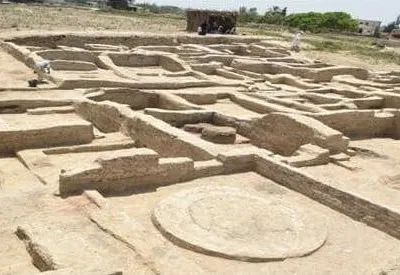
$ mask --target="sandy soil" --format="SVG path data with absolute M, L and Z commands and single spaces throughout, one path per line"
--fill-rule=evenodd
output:
M 337 212 L 257 174 L 252 172 L 204 178 L 136 194 L 109 197 L 105 200 L 112 206 L 107 209 L 111 217 L 122 211 L 122 220 L 128 224 L 125 229 L 129 236 L 145 243 L 153 255 L 151 260 L 165 266 L 171 265 L 170 274 L 179 274 L 185 263 L 180 256 L 199 266 L 208 274 L 376 274 L 400 265 L 400 241 L 363 223 L 359 223 Z M 132 245 L 120 241 L 106 228 L 102 228 L 87 216 L 85 206 L 90 203 L 84 195 L 64 199 L 57 196 L 60 169 L 82 166 L 112 152 L 103 150 L 83 153 L 44 155 L 42 149 L 24 151 L 29 160 L 22 156 L 0 158 L 0 245 L 0 268 L 0 274 L 14 274 L 21 271 L 30 274 L 39 273 L 21 240 L 16 237 L 15 232 L 18 226 L 30 225 L 39 241 L 61 265 L 76 268 L 83 273 L 86 268 L 98 268 L 101 272 L 122 270 L 127 274 L 147 274 L 152 273 Z M 328 234 L 326 243 L 316 252 L 304 257 L 271 262 L 257 263 L 235 261 L 209 256 L 176 246 L 160 234 L 151 221 L 152 210 L 160 200 L 179 190 L 206 185 L 238 187 L 251 190 L 262 196 L 273 196 L 316 212 L 326 217 Z M 367 198 L 380 205 L 384 205 L 400 213 L 400 141 L 389 139 L 370 139 L 350 142 L 358 152 L 350 161 L 322 166 L 300 169 L 336 188 Z M 33 71 L 0 49 L 0 63 L 8 66 L 0 66 L 0 89 L 25 88 L 27 79 L 34 77 Z M 376 64 L 355 57 L 338 54 L 304 51 L 294 56 L 317 58 L 329 63 L 340 65 L 352 65 L 377 70 L 400 70 L 400 66 Z M 25 128 L 50 124 L 44 119 L 49 117 L 56 122 L 77 123 L 82 120 L 74 114 L 46 115 L 40 118 L 24 114 L 7 114 L 2 116 L 8 123 Z M 201 106 L 234 116 L 251 117 L 259 115 L 223 98 L 215 104 Z M 96 74 L 77 72 L 69 73 L 57 72 L 69 79 L 78 78 L 84 82 L 97 77 L 101 80 L 119 79 L 106 71 L 99 70 Z M 21 92 L 13 93 L 8 91 L 0 94 L 0 100 L 21 98 L 31 100 L 44 99 L 34 92 L 26 96 Z M 84 91 L 73 91 L 64 96 L 64 91 L 53 91 L 45 95 L 49 98 L 64 99 L 75 99 L 80 97 Z M 100 145 L 107 142 L 124 142 L 122 134 L 106 136 L 102 141 L 95 141 L 90 145 Z M 188 90 L 193 93 L 203 92 L 226 93 L 234 89 L 213 87 L 205 89 L 200 88 Z M 236 148 L 254 147 L 250 144 L 214 146 L 215 150 L 221 152 Z M 135 231 L 136 221 L 144 225 L 143 238 L 138 238 Z M 177 251 L 174 264 L 166 263 L 165 256 L 172 251 Z M 181 77 L 173 80 L 164 76 L 165 84 L 169 81 L 192 81 L 192 77 Z M 141 77 L 141 80 L 153 81 L 157 76 Z M 124 19 L 118 18 L 115 24 L 123 24 Z M 154 72 L 152 67 L 145 72 Z M 155 30 L 149 26 L 149 32 Z M 27 7 L 21 6 L 22 12 Z M 107 220 L 109 215 L 102 218 Z
M 18 61 L 10 55 L 5 52 L 0 48 L 0 88 L 27 88 L 28 86 L 27 80 L 35 78 L 35 75 L 31 69 L 30 69 L 24 64 Z
M 29 88 L 28 80 L 35 79 L 38 77 L 31 69 L 21 62 L 14 58 L 10 55 L 0 48 L 0 90 L 7 89 L 25 89 Z M 44 83 L 39 85 L 40 88 L 46 88 L 55 87 L 55 85 L 51 83 Z
M 217 101 L 217 103 L 208 105 L 202 105 L 202 108 L 203 107 L 210 110 L 214 110 L 228 115 L 239 116 L 248 118 L 257 117 L 259 116 L 259 114 L 248 109 L 244 108 L 228 99 L 222 99 Z
M 366 68 L 373 71 L 392 71 L 390 70 L 399 71 L 400 69 L 400 65 L 381 61 L 376 61 L 376 60 L 357 57 L 348 53 L 335 53 L 316 51 L 302 51 L 294 56 L 304 57 L 303 56 L 308 58 L 320 60 L 329 64 L 347 66 L 353 66 Z
M 398 71 L 400 70 L 400 64 L 390 63 L 391 62 L 377 60 L 372 57 L 368 58 L 355 56 L 349 52 L 340 52 L 336 53 L 325 51 L 315 51 L 313 46 L 307 43 L 303 42 L 301 46 L 302 51 L 298 52 L 292 52 L 292 56 L 300 58 L 305 58 L 323 61 L 329 64 L 345 66 L 353 66 L 366 68 L 373 71 L 389 71 L 393 70 Z M 287 34 L 289 38 L 289 41 L 285 41 L 284 39 L 277 39 L 273 37 L 266 37 L 266 40 L 270 43 L 280 46 L 291 48 L 291 35 Z M 392 48 L 388 47 L 385 51 L 393 51 L 400 54 L 400 48 Z M 324 38 L 318 37 L 321 41 Z
M 4 177 L 0 189 L 0 244 L 0 256 L 0 274 L 39 274 L 39 272 L 33 265 L 23 242 L 17 239 L 15 232 L 18 226 L 27 224 L 32 225 L 36 232 L 36 236 L 41 244 L 46 244 L 56 258 L 55 261 L 59 262 L 63 267 L 74 267 L 78 270 L 90 269 L 109 270 L 117 271 L 123 269 L 130 274 L 136 273 L 145 274 L 145 268 L 140 265 L 136 258 L 136 254 L 124 245 L 102 231 L 85 217 L 76 205 L 71 205 L 59 198 L 52 195 L 51 188 L 44 185 L 15 158 L 1 158 L 0 163 L 0 173 Z
M 398 241 L 382 233 L 364 225 L 356 222 L 338 213 L 311 200 L 280 186 L 269 180 L 251 172 L 242 174 L 206 178 L 172 186 L 160 188 L 155 192 L 124 197 L 112 197 L 108 198 L 115 209 L 121 209 L 130 216 L 135 217 L 150 230 L 149 243 L 152 243 L 152 238 L 161 238 L 160 234 L 154 227 L 150 220 L 151 211 L 158 201 L 177 191 L 194 187 L 210 185 L 217 186 L 229 186 L 255 190 L 262 196 L 276 196 L 282 199 L 298 203 L 327 217 L 329 235 L 326 244 L 316 252 L 309 256 L 302 258 L 288 259 L 282 262 L 258 263 L 258 264 L 227 260 L 221 258 L 208 256 L 180 248 L 179 252 L 186 257 L 200 265 L 207 273 L 222 274 L 333 274 L 378 274 L 400 260 L 400 246 L 396 245 Z M 162 251 L 166 250 L 173 244 L 166 242 L 163 248 L 156 248 Z
M 341 163 L 353 170 L 350 170 L 331 163 L 327 165 L 301 168 L 302 170 L 323 181 L 329 184 L 345 190 L 348 192 L 355 193 L 362 197 L 368 198 L 378 203 L 388 206 L 400 212 L 400 182 L 395 179 L 400 178 L 400 141 L 391 139 L 379 138 L 381 139 L 370 139 L 366 140 L 352 141 L 349 145 L 360 149 L 359 153 L 348 161 Z
M 72 7 L 33 5 L 17 4 L 1 5 L 1 11 L 0 26 L 3 32 L 15 31 L 17 32 L 35 29 L 38 30 L 83 30 L 87 31 L 100 30 L 127 30 L 131 31 L 140 30 L 145 30 L 151 32 L 172 32 L 186 29 L 184 25 L 185 21 L 183 17 L 179 18 L 168 16 L 149 14 L 140 14 L 117 12 L 101 12 L 95 9 Z

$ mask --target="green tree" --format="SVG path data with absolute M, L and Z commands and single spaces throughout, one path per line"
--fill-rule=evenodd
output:
M 131 4 L 135 1 L 133 0 L 107 0 L 107 5 L 115 9 L 128 9 L 130 4 Z
M 268 10 L 263 17 L 259 18 L 259 23 L 273 24 L 280 25 L 284 23 L 284 20 L 287 12 L 287 8 L 286 7 L 282 9 L 278 6 L 274 6 Z
M 323 18 L 321 28 L 328 29 L 345 31 L 343 30 L 349 30 L 353 31 L 357 29 L 358 25 L 358 22 L 352 18 L 349 14 L 342 12 L 328 12 L 323 14 Z
M 288 26 L 301 29 L 301 30 L 306 31 L 316 32 L 321 29 L 322 24 L 323 20 L 323 15 L 320 13 L 310 12 L 308 13 L 302 13 L 292 14 L 286 17 L 285 22 Z
M 253 7 L 254 8 L 247 9 L 247 7 L 242 6 L 239 10 L 239 21 L 242 22 L 257 22 L 259 18 L 260 17 L 258 13 L 257 8 Z
M 353 31 L 358 27 L 358 22 L 354 19 L 348 14 L 343 12 L 331 12 L 323 13 L 309 12 L 307 13 L 300 13 L 288 15 L 285 19 L 285 24 L 291 27 L 298 28 L 304 31 L 319 32 L 328 30 L 343 31 Z

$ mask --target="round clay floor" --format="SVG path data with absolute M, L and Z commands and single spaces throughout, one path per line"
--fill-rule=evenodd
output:
M 319 214 L 285 200 L 276 197 L 276 195 L 262 196 L 255 191 L 229 187 L 201 187 L 178 192 L 161 201 L 154 209 L 152 219 L 154 224 L 166 237 L 179 246 L 209 255 L 245 261 L 263 261 L 282 260 L 286 258 L 303 256 L 312 253 L 324 244 L 327 236 L 325 218 Z

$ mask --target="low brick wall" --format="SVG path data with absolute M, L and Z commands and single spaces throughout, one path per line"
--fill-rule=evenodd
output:
M 341 132 L 345 135 L 352 138 L 361 138 L 384 137 L 388 137 L 392 136 L 394 126 L 394 118 L 389 112 L 387 117 L 383 116 L 383 117 L 378 114 L 373 110 L 341 110 L 337 111 L 310 115 L 311 116 L 328 126 Z M 351 121 L 354 123 L 347 123 Z
M 107 34 L 104 32 L 94 32 L 90 34 L 81 32 L 66 32 L 63 34 L 57 34 L 49 32 L 42 35 L 33 36 L 29 35 L 23 36 L 16 36 L 10 37 L 5 41 L 10 41 L 20 45 L 47 47 L 53 48 L 59 45 L 63 45 L 73 47 L 79 47 L 84 48 L 85 44 L 95 44 L 122 45 L 132 48 L 133 47 L 151 45 L 177 45 L 181 43 L 184 44 L 231 44 L 236 42 L 247 43 L 252 43 L 261 41 L 264 38 L 256 37 L 228 36 L 203 36 L 183 34 L 175 35 L 166 34 L 162 35 L 147 34 L 139 33 L 135 34 L 131 32 L 127 33 L 120 33 L 110 32 Z
M 389 209 L 352 194 L 340 190 L 325 184 L 296 169 L 269 157 L 262 156 L 255 156 L 255 170 L 260 174 L 280 184 L 304 195 L 346 215 L 356 220 L 378 229 L 396 238 L 400 239 L 400 214 Z
M 60 194 L 65 195 L 80 193 L 86 190 L 95 190 L 107 193 L 115 193 L 133 190 L 138 187 L 143 186 L 149 187 L 186 181 L 194 179 L 194 165 L 193 160 L 186 158 L 171 158 L 159 159 L 159 155 L 155 151 L 145 148 L 133 148 L 114 152 L 114 154 L 106 157 L 100 158 L 94 162 L 87 166 L 75 168 L 67 171 L 62 171 L 59 177 L 59 186 Z

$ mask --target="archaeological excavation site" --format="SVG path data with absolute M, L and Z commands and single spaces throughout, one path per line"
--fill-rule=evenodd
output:
M 198 36 L 186 34 L 151 35 L 141 34 L 73 33 L 8 36 L 0 41 L 0 274 L 32 275 L 105 274 L 400 274 L 400 71 L 371 71 L 364 68 L 334 65 L 302 57 L 283 46 L 255 36 Z M 44 60 L 49 60 L 51 69 L 46 80 L 30 88 L 27 81 L 35 77 L 34 66 Z

